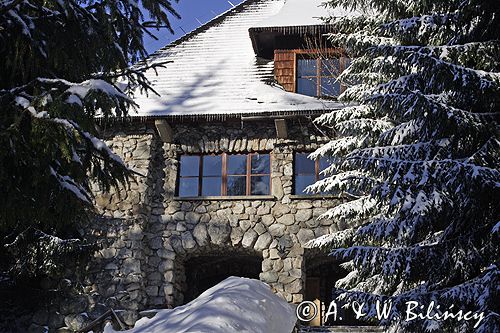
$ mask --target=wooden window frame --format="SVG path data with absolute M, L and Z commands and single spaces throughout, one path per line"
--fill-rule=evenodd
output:
M 296 176 L 307 176 L 314 175 L 315 179 L 315 183 L 321 179 L 320 176 L 320 161 L 321 157 L 314 160 L 314 173 L 297 173 L 296 170 L 296 155 L 299 154 L 309 154 L 312 152 L 296 151 L 295 153 L 294 151 L 293 162 L 293 189 L 294 195 L 309 195 L 311 194 L 303 193 L 296 193 L 296 187 L 295 189 L 296 181 Z
M 227 189 L 228 177 L 246 177 L 246 190 L 244 196 L 267 196 L 272 194 L 272 172 L 271 168 L 273 159 L 271 152 L 257 152 L 236 154 L 224 153 L 218 154 L 184 154 L 179 156 L 179 162 L 182 156 L 197 156 L 199 159 L 199 170 L 197 176 L 181 176 L 180 164 L 178 170 L 178 179 L 176 193 L 179 196 L 180 183 L 183 178 L 198 178 L 198 188 L 196 197 L 203 197 L 202 192 L 202 184 L 204 178 L 221 178 L 221 191 L 219 196 L 223 197 L 226 196 L 238 196 L 236 195 L 227 195 Z M 221 156 L 221 176 L 203 176 L 203 156 Z M 246 174 L 238 175 L 227 174 L 227 162 L 228 156 L 237 156 L 242 155 L 246 157 Z M 252 155 L 269 155 L 269 174 L 253 174 L 251 169 Z M 260 176 L 269 176 L 269 194 L 251 194 L 251 183 L 252 177 L 257 177 Z
M 319 171 L 320 165 L 320 160 L 319 158 L 314 161 L 315 165 L 314 173 L 295 173 L 294 171 L 294 176 L 307 176 L 314 175 L 315 177 L 315 181 L 321 180 L 320 179 L 320 169 Z M 294 167 L 295 165 L 295 159 L 294 161 Z
M 331 98 L 335 98 L 339 96 L 322 96 L 321 91 L 321 78 L 334 78 L 339 77 L 334 75 L 322 76 L 321 73 L 321 66 L 322 68 L 321 60 L 335 57 L 339 59 L 339 76 L 347 67 L 347 60 L 349 59 L 343 49 L 329 48 L 327 49 L 299 49 L 291 50 L 294 55 L 294 75 L 295 79 L 294 81 L 293 92 L 298 93 L 297 89 L 298 85 L 297 83 L 298 79 L 298 60 L 300 55 L 304 59 L 308 57 L 316 60 L 316 76 L 305 76 L 300 78 L 316 78 L 316 97 Z M 344 92 L 347 88 L 346 86 L 340 83 L 340 93 Z

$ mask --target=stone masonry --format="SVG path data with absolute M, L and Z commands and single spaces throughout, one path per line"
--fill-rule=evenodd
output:
M 181 122 L 172 124 L 175 143 L 163 143 L 151 123 L 118 124 L 106 131 L 107 142 L 137 174 L 127 187 L 111 193 L 100 193 L 95 200 L 103 216 L 86 231 L 99 243 L 100 248 L 89 266 L 85 289 L 93 304 L 103 304 L 127 310 L 126 320 L 129 325 L 137 319 L 139 311 L 150 308 L 174 307 L 183 303 L 187 288 L 184 264 L 188 259 L 198 256 L 242 254 L 258 256 L 263 259 L 260 279 L 269 284 L 274 291 L 290 302 L 297 303 L 303 300 L 305 273 L 304 244 L 309 240 L 346 227 L 327 220 L 317 220 L 318 216 L 339 203 L 338 197 L 293 196 L 293 152 L 298 151 L 312 151 L 327 140 L 311 124 L 311 119 L 288 120 L 288 139 L 277 139 L 273 120 L 246 122 L 205 123 Z M 188 153 L 223 153 L 266 152 L 271 153 L 271 167 L 272 195 L 266 196 L 204 198 L 188 201 L 175 197 L 179 156 Z

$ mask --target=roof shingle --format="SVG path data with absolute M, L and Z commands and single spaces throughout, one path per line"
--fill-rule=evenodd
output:
M 343 104 L 287 92 L 277 86 L 267 84 L 273 77 L 273 62 L 268 62 L 255 56 L 249 36 L 248 30 L 263 20 L 277 14 L 284 5 L 285 0 L 248 0 L 211 21 L 189 34 L 159 50 L 150 56 L 149 61 L 174 61 L 163 68 L 157 69 L 158 75 L 151 69 L 145 74 L 161 97 L 150 94 L 148 96 L 137 94 L 135 101 L 140 107 L 138 112 L 130 115 L 144 117 L 217 115 L 238 114 L 250 114 L 283 111 L 287 112 L 335 109 L 341 108 Z

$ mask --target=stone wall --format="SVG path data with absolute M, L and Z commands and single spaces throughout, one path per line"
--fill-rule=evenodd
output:
M 89 304 L 100 304 L 126 310 L 123 315 L 128 325 L 138 319 L 138 311 L 150 308 L 173 307 L 184 303 L 184 294 L 189 287 L 186 282 L 185 262 L 199 256 L 246 255 L 262 257 L 260 279 L 270 285 L 275 292 L 290 302 L 297 303 L 303 300 L 305 276 L 304 244 L 311 239 L 338 230 L 339 225 L 332 225 L 330 221 L 316 219 L 329 208 L 338 204 L 338 198 L 293 196 L 293 151 L 312 151 L 326 141 L 308 119 L 288 120 L 289 139 L 277 139 L 273 121 L 209 123 L 173 123 L 174 143 L 163 143 L 151 124 L 117 125 L 107 132 L 108 143 L 137 174 L 127 187 L 111 193 L 99 193 L 96 200 L 102 217 L 86 231 L 100 246 L 90 266 L 85 281 L 85 292 L 89 298 Z M 236 198 L 224 197 L 213 200 L 203 199 L 187 201 L 175 197 L 179 156 L 186 153 L 222 153 L 269 152 L 271 156 L 272 196 Z

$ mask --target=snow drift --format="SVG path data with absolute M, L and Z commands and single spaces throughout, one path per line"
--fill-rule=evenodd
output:
M 135 333 L 232 333 L 236 332 L 241 333 L 245 332 L 252 333 L 291 333 L 296 321 L 295 312 L 293 307 L 270 290 L 269 286 L 258 280 L 236 277 L 230 277 L 215 286 L 207 290 L 196 299 L 185 305 L 172 309 L 161 310 L 151 319 L 143 318 L 138 321 L 133 329 L 120 332 Z M 109 324 L 105 329 L 104 333 L 116 333 Z

